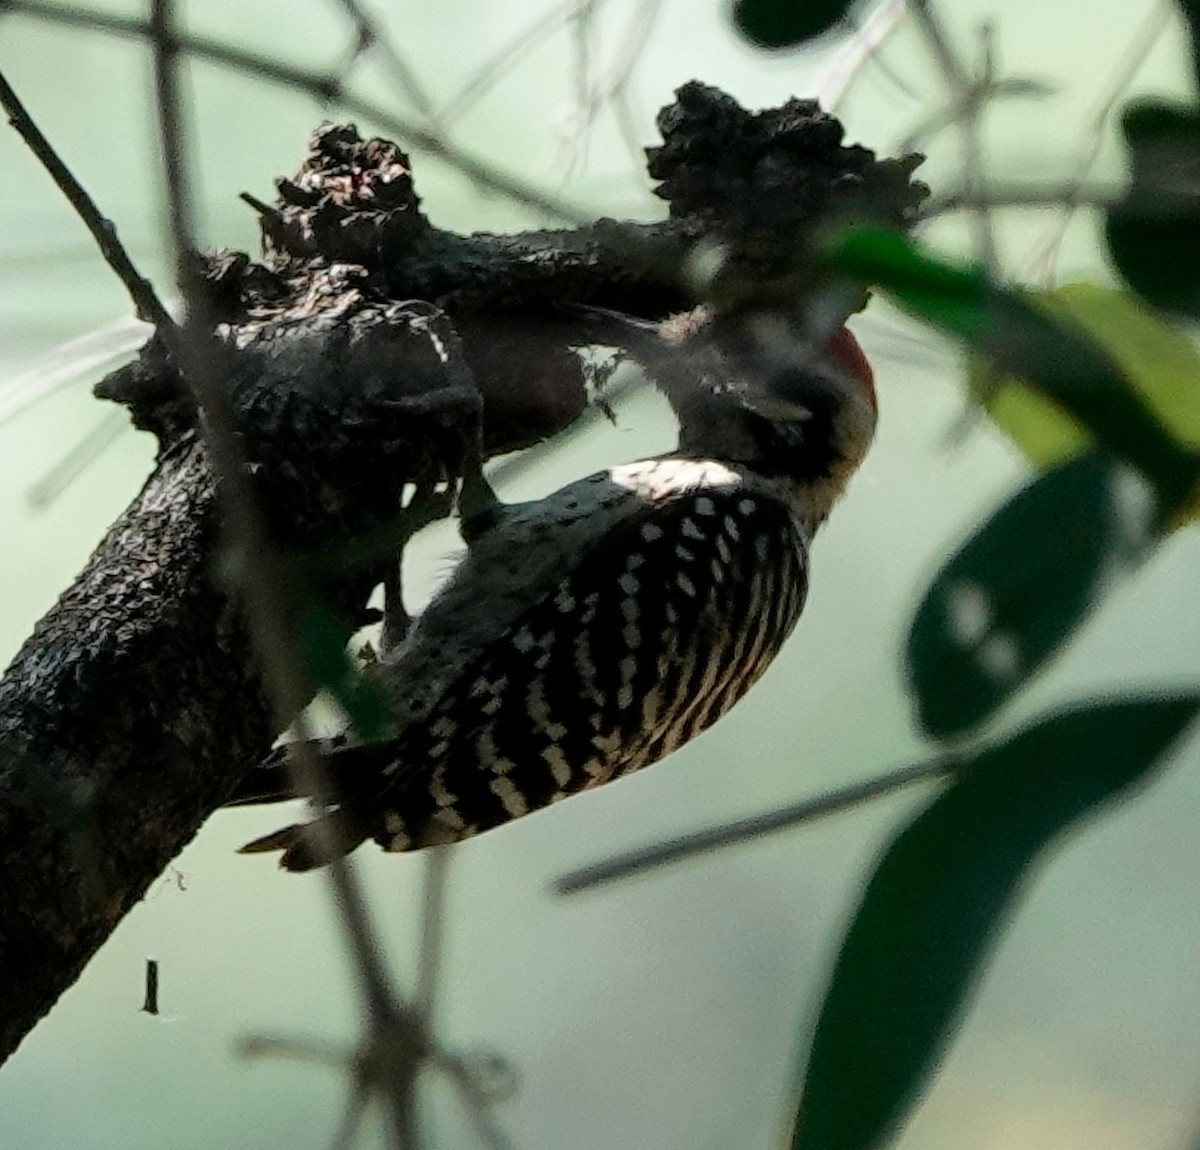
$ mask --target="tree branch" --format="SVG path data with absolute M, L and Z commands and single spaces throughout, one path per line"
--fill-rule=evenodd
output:
M 7 988 L 0 1020 L 0 1057 L 5 1057 L 80 973 L 99 945 L 244 774 L 245 764 L 267 751 L 276 733 L 235 610 L 210 579 L 218 515 L 207 452 L 194 436 L 167 453 L 133 505 L 116 521 L 78 579 L 37 627 L 0 682 L 0 896 L 0 983 Z
M 651 153 L 650 170 L 671 213 L 660 225 L 635 227 L 606 220 L 567 232 L 461 237 L 438 231 L 420 214 L 408 160 L 394 145 L 336 126 L 317 131 L 309 158 L 263 217 L 264 258 L 224 252 L 204 257 L 192 282 L 189 325 L 204 316 L 208 385 L 225 388 L 248 474 L 273 536 L 308 582 L 309 601 L 356 623 L 380 567 L 335 562 L 364 537 L 400 545 L 404 484 L 457 479 L 482 396 L 487 455 L 535 442 L 568 425 L 587 406 L 583 370 L 571 347 L 596 337 L 585 316 L 558 310 L 562 300 L 617 306 L 654 319 L 695 300 L 680 271 L 696 242 L 720 243 L 735 282 L 785 282 L 816 223 L 852 211 L 895 224 L 910 221 L 926 190 L 911 181 L 915 160 L 878 161 L 866 149 L 841 147 L 841 126 L 802 101 L 753 116 L 716 90 L 688 84 L 660 118 L 665 143 Z M 0 982 L 6 992 L 0 1019 L 0 1057 L 6 1056 L 76 976 L 126 912 L 277 735 L 239 610 L 213 580 L 221 514 L 208 449 L 197 436 L 197 403 L 179 375 L 181 350 L 160 332 L 134 363 L 103 380 L 96 393 L 122 402 L 161 439 L 160 463 L 141 495 L 112 528 L 78 580 L 39 625 L 0 683 Z
M 138 318 L 159 327 L 169 327 L 173 323 L 149 282 L 138 273 L 117 237 L 114 223 L 103 215 L 33 121 L 5 77 L 0 72 L 0 105 L 5 109 L 11 125 L 50 174 L 88 229 L 104 259 L 126 288 L 134 304 Z
M 702 854 L 758 839 L 836 814 L 918 782 L 945 777 L 957 769 L 956 763 L 948 758 L 899 768 L 882 775 L 756 815 L 682 835 L 640 848 L 633 849 L 567 873 L 555 881 L 554 889 L 557 894 L 574 894 Z
M 394 137 L 449 164 L 481 188 L 510 197 L 545 214 L 547 218 L 574 225 L 589 218 L 585 210 L 505 172 L 455 146 L 437 132 L 413 122 L 346 89 L 340 76 L 296 66 L 204 36 L 182 33 L 175 38 L 178 52 L 189 57 L 208 61 L 307 94 L 322 105 L 334 104 L 352 115 L 367 119 Z M 6 13 L 153 42 L 153 32 L 150 21 L 75 6 L 31 0 L 0 0 L 0 16 Z

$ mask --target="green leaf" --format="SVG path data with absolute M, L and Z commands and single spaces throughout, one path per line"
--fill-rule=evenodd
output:
M 998 375 L 1020 378 L 1085 426 L 1101 445 L 1130 462 L 1150 479 L 1156 489 L 1164 522 L 1174 518 L 1200 498 L 1200 456 L 1177 441 L 1131 385 L 1117 361 L 1077 324 L 1046 309 L 1037 295 L 1001 287 L 976 270 L 955 268 L 924 256 L 900 233 L 879 228 L 848 228 L 827 248 L 826 257 L 834 269 L 859 281 L 880 286 L 902 307 L 957 338 L 988 359 Z
M 771 49 L 783 49 L 795 47 L 828 31 L 845 18 L 853 0 L 735 0 L 732 15 L 735 26 L 743 36 L 759 47 Z
M 330 694 L 349 718 L 358 736 L 365 741 L 380 738 L 386 733 L 391 709 L 388 699 L 379 684 L 361 673 L 348 654 L 347 645 L 351 632 L 328 610 L 312 606 L 305 617 L 301 632 L 301 645 L 308 659 L 312 678 L 316 685 Z
M 1043 666 L 1091 609 L 1108 582 L 1142 557 L 1153 539 L 1153 504 L 1136 480 L 1105 456 L 1089 454 L 1066 464 L 1033 482 L 1002 506 L 939 572 L 915 615 L 904 658 L 921 728 L 934 739 L 951 739 L 988 718 Z
M 1123 127 L 1130 154 L 1131 172 L 1130 186 L 1124 198 L 1108 210 L 1105 227 L 1109 250 L 1122 277 L 1139 295 L 1157 307 L 1191 317 L 1200 316 L 1200 113 L 1189 107 L 1174 107 L 1156 101 L 1132 105 L 1123 116 Z
M 841 948 L 816 1027 L 794 1133 L 793 1150 L 867 1150 L 880 1144 L 914 1105 L 950 1041 L 971 992 L 1035 862 L 1066 830 L 1135 786 L 1146 781 L 1156 763 L 1200 709 L 1200 695 L 1103 703 L 1060 713 L 981 753 L 891 844 L 874 871 Z
M 1078 324 L 1113 356 L 1132 388 L 1178 442 L 1200 447 L 1200 356 L 1193 341 L 1176 325 L 1162 320 L 1127 292 L 1089 283 L 1069 283 L 1039 296 L 1039 301 L 1054 317 L 1063 317 Z M 1018 379 L 988 380 L 986 386 L 976 386 L 994 422 L 1012 437 L 1032 464 L 1042 469 L 1059 464 L 1091 447 L 1095 442 L 1078 421 Z M 973 380 L 983 380 L 980 361 L 973 358 L 970 370 Z
M 1179 6 L 1185 18 L 1190 37 L 1193 71 L 1196 77 L 1200 77 L 1200 0 L 1179 0 Z

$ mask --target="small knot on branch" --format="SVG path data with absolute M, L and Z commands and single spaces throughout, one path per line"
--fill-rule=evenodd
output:
M 265 257 L 278 271 L 294 272 L 296 261 L 305 262 L 319 254 L 322 259 L 358 264 L 371 270 L 386 266 L 388 260 L 428 236 L 432 228 L 421 212 L 408 157 L 396 144 L 377 138 L 363 139 L 353 125 L 322 124 L 313 134 L 308 155 L 294 178 L 278 180 L 279 206 L 262 217 Z
M 662 109 L 657 120 L 664 143 L 647 149 L 649 175 L 660 182 L 655 193 L 669 203 L 671 219 L 684 225 L 689 232 L 726 242 L 755 264 L 776 260 L 791 263 L 816 228 L 853 218 L 901 226 L 910 223 L 929 188 L 910 177 L 923 158 L 917 154 L 880 162 L 869 148 L 843 145 L 844 129 L 837 119 L 822 111 L 815 100 L 791 99 L 780 107 L 752 113 L 715 88 L 694 81 L 678 89 L 676 102 Z

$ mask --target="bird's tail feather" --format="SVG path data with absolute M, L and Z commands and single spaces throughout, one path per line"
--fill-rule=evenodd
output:
M 385 771 L 394 760 L 394 751 L 384 744 L 332 745 L 321 743 L 324 769 L 316 783 L 318 792 L 306 794 L 298 791 L 285 746 L 276 749 L 249 772 L 233 795 L 226 801 L 225 806 L 260 804 L 308 796 L 324 809 L 312 822 L 288 826 L 256 839 L 239 849 L 248 854 L 282 851 L 280 866 L 291 871 L 303 871 L 322 866 L 353 851 L 362 842 L 378 832 L 377 798 L 386 781 Z
M 279 747 L 250 769 L 222 805 L 226 807 L 269 803 L 288 800 L 299 797 L 292 777 L 294 773 L 289 763 L 285 747 Z
M 316 780 L 317 792 L 298 789 L 294 769 L 289 762 L 288 744 L 278 747 L 248 771 L 235 790 L 224 802 L 223 806 L 255 805 L 308 797 L 327 804 L 336 804 L 376 789 L 384 776 L 383 771 L 394 760 L 394 753 L 384 744 L 346 744 L 340 740 L 314 740 L 312 744 L 319 751 L 324 768 Z
M 238 853 L 249 854 L 283 851 L 278 864 L 284 869 L 295 872 L 311 870 L 328 864 L 348 854 L 374 833 L 371 821 L 351 805 L 325 814 L 306 824 L 294 824 L 253 840 L 240 848 Z

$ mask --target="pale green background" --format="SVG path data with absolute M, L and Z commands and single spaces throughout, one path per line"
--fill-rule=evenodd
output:
M 884 313 L 859 325 L 878 372 L 882 412 L 879 444 L 817 545 L 809 610 L 783 657 L 733 718 L 643 776 L 483 837 L 454 851 L 444 998 L 447 1042 L 500 1049 L 521 1069 L 521 1092 L 499 1114 L 519 1148 L 757 1150 L 778 1144 L 792 1065 L 865 867 L 915 795 L 565 903 L 547 893 L 555 875 L 613 850 L 769 806 L 904 762 L 919 753 L 896 656 L 918 595 L 941 557 L 1024 473 L 1011 447 L 985 426 L 953 440 L 961 405 L 956 355 Z M 342 1087 L 328 1071 L 291 1064 L 242 1064 L 232 1054 L 236 1038 L 254 1030 L 349 1037 L 355 1018 L 346 964 L 322 878 L 282 876 L 266 860 L 235 857 L 234 846 L 279 824 L 273 811 L 216 815 L 0 1074 L 0 1146 L 29 1150 L 323 1147 L 332 1132 Z M 1196 823 L 1200 802 L 1194 739 L 1154 790 L 1058 855 L 1012 925 L 938 1085 L 901 1142 L 925 1150 L 1182 1150 L 1193 1143 L 1200 1106 L 1200 982 Z M 147 53 L 140 47 L 8 17 L 0 22 L 0 66 L 149 271 L 163 284 Z M 87 389 L 95 372 L 0 428 L 0 649 L 11 655 L 150 470 L 152 442 L 130 431 L 47 512 L 32 514 L 23 493 L 103 416 Z M 63 341 L 130 314 L 127 301 L 76 222 L 10 131 L 0 132 L 0 383 L 14 380 Z M 994 171 L 1015 179 L 1052 178 L 1069 172 L 1081 121 L 1148 4 L 955 3 L 956 30 L 994 16 L 1003 66 L 1061 84 L 1054 100 L 1013 103 L 994 114 L 988 143 Z M 1137 684 L 1194 683 L 1200 673 L 1200 550 L 1195 529 L 1179 536 L 1110 600 L 1020 709 Z M 515 171 L 613 215 L 655 213 L 609 116 L 602 119 L 571 179 L 563 161 L 572 53 L 562 34 L 541 48 L 459 126 L 457 139 Z M 235 197 L 243 189 L 269 199 L 273 177 L 295 169 L 320 110 L 303 97 L 202 65 L 194 70 L 204 234 L 211 244 L 252 246 L 255 221 Z M 650 116 L 680 82 L 698 76 L 756 107 L 810 92 L 830 52 L 766 60 L 735 43 L 713 3 L 668 2 L 632 89 L 645 143 L 655 140 Z M 444 97 L 534 13 L 526 3 L 443 1 L 375 4 L 431 89 Z M 336 3 L 209 0 L 188 6 L 193 26 L 311 66 L 336 61 L 348 41 Z M 844 110 L 850 136 L 885 150 L 943 98 L 935 69 L 907 31 L 886 54 L 914 97 L 870 68 Z M 670 445 L 666 413 L 647 395 L 509 487 L 509 496 L 547 491 L 569 476 Z M 398 972 L 411 971 L 422 861 L 365 850 L 358 857 Z M 417 184 L 434 221 L 455 228 L 505 230 L 530 218 L 418 155 Z M 1154 53 L 1137 85 L 1147 91 L 1181 90 L 1187 72 L 1178 36 Z M 427 590 L 456 547 L 451 530 L 433 530 L 416 551 L 415 575 Z M 1072 229 L 1062 271 L 1104 275 L 1087 221 Z M 161 960 L 163 1018 L 138 1014 L 146 955 Z M 469 1145 L 455 1110 L 435 1091 L 435 1144 Z M 1042 224 L 1016 216 L 1002 230 L 1014 271 Z M 952 184 L 958 153 L 950 136 L 934 142 L 926 178 Z M 390 99 L 377 68 L 366 68 L 362 90 Z M 1116 174 L 1120 155 L 1109 147 L 1101 171 Z M 633 5 L 612 0 L 619 24 Z

